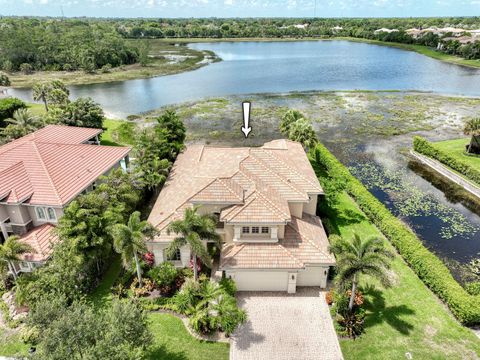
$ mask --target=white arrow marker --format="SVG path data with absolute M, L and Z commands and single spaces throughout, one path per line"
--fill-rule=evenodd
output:
M 243 109 L 243 115 L 244 125 L 241 129 L 245 136 L 246 139 L 252 129 L 250 125 L 249 127 L 250 115 L 251 103 L 249 102 L 244 102 L 242 103 Z

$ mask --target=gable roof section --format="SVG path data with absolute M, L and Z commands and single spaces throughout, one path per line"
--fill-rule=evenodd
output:
M 217 203 L 228 204 L 243 203 L 243 190 L 241 186 L 236 183 L 233 179 L 229 178 L 216 178 L 209 184 L 192 197 L 190 201 L 194 203 Z
M 0 147 L 0 173 L 6 172 L 10 177 L 0 177 L 0 196 L 4 196 L 3 201 L 14 203 L 22 202 L 26 200 L 23 195 L 29 192 L 28 203 L 35 205 L 63 206 L 67 203 L 127 155 L 130 149 L 126 147 L 119 147 L 92 145 L 69 142 L 87 140 L 99 132 L 99 129 L 89 129 L 64 126 L 55 126 L 48 131 L 43 131 L 45 128 Z M 49 142 L 45 141 L 47 134 L 51 134 L 56 141 L 63 135 L 65 142 Z M 5 197 L 8 190 L 11 195 Z M 23 164 L 20 170 L 18 163 Z M 78 130 L 79 134 L 75 134 Z
M 0 201 L 7 202 L 13 202 L 15 203 L 22 202 L 29 198 L 33 193 L 33 189 L 28 177 L 24 164 L 21 161 L 7 168 L 0 172 Z
M 25 261 L 41 262 L 45 261 L 49 258 L 53 251 L 53 245 L 59 241 L 58 236 L 55 231 L 55 226 L 48 224 L 43 224 L 43 225 L 36 227 L 22 236 L 20 237 L 19 241 L 27 244 L 33 248 L 33 252 L 24 254 L 20 258 Z

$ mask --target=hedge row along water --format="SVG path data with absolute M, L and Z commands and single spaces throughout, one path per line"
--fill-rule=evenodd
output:
M 353 197 L 360 208 L 368 217 L 382 232 L 397 249 L 401 255 L 422 281 L 438 296 L 445 301 L 456 318 L 465 325 L 471 325 L 480 324 L 480 296 L 469 295 L 464 288 L 455 280 L 448 269 L 441 260 L 428 250 L 414 232 L 404 223 L 396 217 L 355 178 L 346 167 L 331 154 L 323 145 L 319 144 L 310 152 L 310 158 L 313 166 L 317 171 L 323 168 L 329 175 L 340 180 L 346 181 L 346 192 Z
M 422 154 L 435 159 L 455 170 L 469 179 L 479 184 L 480 184 L 480 170 L 476 169 L 473 167 L 451 156 L 443 151 L 436 148 L 432 143 L 421 137 L 415 135 L 413 142 L 413 147 L 415 151 Z

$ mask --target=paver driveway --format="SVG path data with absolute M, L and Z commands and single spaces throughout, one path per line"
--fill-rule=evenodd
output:
M 323 292 L 319 294 L 319 288 L 298 288 L 297 294 L 289 295 L 285 293 L 259 292 L 239 292 L 237 296 L 239 305 L 248 312 L 248 321 L 233 334 L 229 360 L 324 360 L 343 359 L 338 341 L 324 296 Z

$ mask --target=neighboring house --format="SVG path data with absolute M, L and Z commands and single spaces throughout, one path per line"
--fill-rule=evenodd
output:
M 238 290 L 254 290 L 295 292 L 296 286 L 326 286 L 329 267 L 335 264 L 335 260 L 328 250 L 329 243 L 320 219 L 316 216 L 317 200 L 323 191 L 301 145 L 288 140 L 275 140 L 257 148 L 227 148 L 192 145 L 179 155 L 148 219 L 161 233 L 147 245 L 154 254 L 156 264 L 172 259 L 177 266 L 187 266 L 190 261 L 190 248 L 184 247 L 171 259 L 166 259 L 165 250 L 176 234 L 167 234 L 167 227 L 171 221 L 182 218 L 186 208 L 197 205 L 201 214 L 214 214 L 218 219 L 217 229 L 224 243 L 219 266 L 226 276 L 235 279 Z
M 115 168 L 122 167 L 126 169 L 130 149 L 126 147 L 100 146 L 98 136 L 103 130 L 98 129 L 50 125 L 35 132 L 0 147 L 0 242 L 12 235 L 18 235 L 36 251 L 31 254 L 24 254 L 22 262 L 16 265 L 18 271 L 28 272 L 43 264 L 51 254 L 51 245 L 58 240 L 53 231 L 58 220 L 63 214 L 63 209 L 78 195 L 93 188 L 99 177 L 108 173 Z

